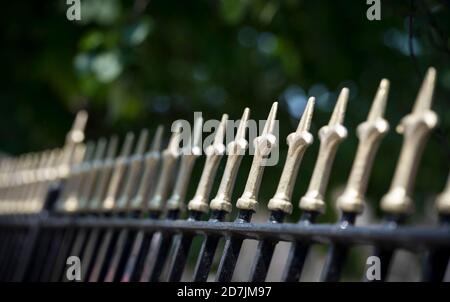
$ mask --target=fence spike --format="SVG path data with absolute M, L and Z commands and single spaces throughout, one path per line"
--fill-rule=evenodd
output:
M 296 131 L 288 135 L 287 140 L 289 147 L 287 156 L 275 195 L 270 200 L 268 204 L 268 209 L 272 211 L 280 211 L 286 214 L 292 214 L 292 208 L 291 197 L 300 164 L 304 153 L 309 145 L 313 144 L 313 137 L 309 131 L 314 108 L 315 99 L 314 97 L 310 97 L 307 104 Z
M 395 215 L 407 215 L 413 212 L 414 206 L 411 197 L 418 167 L 422 153 L 430 131 L 435 128 L 438 122 L 438 117 L 431 109 L 432 99 L 436 78 L 436 73 L 435 69 L 431 67 L 428 71 L 421 87 L 412 112 L 404 117 L 397 128 L 404 136 L 404 140 L 396 168 L 389 191 L 384 195 L 381 201 L 381 207 L 384 212 Z
M 123 179 L 125 171 L 126 171 L 127 159 L 131 152 L 134 139 L 134 135 L 132 132 L 128 132 L 119 155 L 115 161 L 111 179 L 109 182 L 108 187 L 107 194 L 103 202 L 102 206 L 102 210 L 105 211 L 111 210 L 115 207 L 119 192 L 121 183 Z
M 209 212 L 208 201 L 210 193 L 220 161 L 220 160 L 225 152 L 225 146 L 223 141 L 225 136 L 226 124 L 228 119 L 228 115 L 224 114 L 217 130 L 216 131 L 213 143 L 207 147 L 205 151 L 207 156 L 202 173 L 195 195 L 188 204 L 188 209 L 191 211 L 197 211 L 203 213 Z
M 211 145 L 206 148 L 205 152 L 207 156 L 196 192 L 194 196 L 188 203 L 189 215 L 188 220 L 193 221 L 200 220 L 203 213 L 208 212 L 208 200 L 220 161 L 225 151 L 225 146 L 223 141 L 225 136 L 226 126 L 228 119 L 228 114 L 223 114 L 221 121 L 215 133 L 214 139 Z M 180 280 L 187 259 L 187 255 L 191 245 L 193 237 L 193 234 L 184 234 L 173 237 L 173 243 L 172 256 L 168 268 L 168 281 L 172 282 Z
M 270 153 L 271 149 L 276 143 L 276 138 L 273 133 L 277 110 L 278 106 L 278 102 L 274 102 L 271 109 L 263 130 L 261 136 L 256 137 L 254 141 L 255 148 L 255 152 L 246 185 L 243 193 L 237 202 L 236 207 L 241 210 L 256 211 L 257 205 L 258 205 L 257 198 L 264 170 L 263 162 L 265 161 L 265 157 Z
M 341 217 L 338 223 L 342 229 L 350 225 L 354 224 L 357 215 L 363 211 L 365 194 L 374 158 L 382 138 L 387 133 L 389 126 L 386 120 L 383 119 L 384 111 L 386 104 L 389 86 L 389 82 L 383 78 L 380 84 L 367 119 L 367 120 L 359 125 L 357 131 L 359 142 L 349 178 L 345 189 L 343 193 L 337 200 L 337 206 L 341 211 Z M 331 245 L 322 274 L 321 280 L 330 282 L 339 280 L 344 263 L 347 257 L 348 251 L 347 247 L 337 243 Z
M 223 211 L 230 213 L 232 208 L 231 197 L 240 164 L 243 156 L 248 146 L 248 142 L 245 138 L 247 123 L 250 112 L 250 108 L 245 108 L 238 127 L 234 141 L 230 142 L 227 147 L 228 151 L 227 161 L 217 194 L 210 202 L 210 208 L 213 212 L 218 211 Z
M 236 223 L 250 223 L 252 215 L 256 210 L 258 204 L 257 200 L 264 169 L 264 162 L 271 151 L 276 142 L 276 138 L 274 134 L 273 135 L 278 104 L 276 101 L 272 107 L 263 130 L 262 134 L 254 139 L 255 151 L 253 158 L 252 164 L 244 191 L 244 192 L 238 200 L 236 207 L 240 210 L 236 219 Z M 226 241 L 223 254 L 221 258 L 215 281 L 224 282 L 232 281 L 231 280 L 242 245 L 243 239 L 233 236 L 229 236 Z
M 88 114 L 86 111 L 82 110 L 77 113 L 73 124 L 71 129 L 67 135 L 66 138 L 66 145 L 70 145 L 77 144 L 83 142 L 85 136 L 84 133 L 88 118 Z
M 172 133 L 172 134 L 167 147 L 162 153 L 162 166 L 161 171 L 159 175 L 158 180 L 155 191 L 153 195 L 150 199 L 147 207 L 150 212 L 155 212 L 159 214 L 163 209 L 163 205 L 166 200 L 171 179 L 173 172 L 174 174 L 175 165 L 180 154 L 180 149 L 179 145 L 180 141 L 180 128 L 176 127 Z
M 127 159 L 128 163 L 128 168 L 124 177 L 124 183 L 122 191 L 113 210 L 117 212 L 123 212 L 129 209 L 130 203 L 135 191 L 137 188 L 138 178 L 140 174 L 142 167 L 142 162 L 144 158 L 144 153 L 147 146 L 148 136 L 148 130 L 146 129 L 141 130 L 135 151 L 133 155 Z
M 313 143 L 313 137 L 309 131 L 312 118 L 315 99 L 314 97 L 310 97 L 307 104 L 296 131 L 288 135 L 287 142 L 289 146 L 287 156 L 279 182 L 275 195 L 269 201 L 268 207 L 271 211 L 268 223 L 279 223 L 283 222 L 284 216 L 292 213 L 292 207 L 291 198 L 293 189 L 302 157 L 308 146 Z M 251 268 L 250 281 L 255 282 L 261 282 L 265 280 L 275 248 L 277 242 L 272 240 L 261 240 L 258 244 L 256 254 Z
M 107 141 L 105 138 L 101 138 L 97 141 L 97 145 L 96 147 L 94 156 L 90 162 L 86 163 L 85 167 L 87 171 L 85 183 L 80 193 L 79 200 L 79 205 L 78 212 L 86 212 L 88 209 L 90 198 L 94 191 L 94 187 L 98 174 L 100 166 L 101 161 L 105 153 L 107 145 Z
M 367 120 L 358 126 L 357 131 L 359 142 L 357 150 L 346 187 L 342 195 L 337 200 L 337 205 L 340 210 L 344 212 L 348 212 L 358 214 L 363 211 L 364 203 L 364 197 L 371 171 L 374 159 L 381 140 L 389 130 L 389 123 L 383 118 L 389 90 L 389 80 L 383 79 L 380 84 L 367 119 Z
M 348 88 L 343 88 L 339 96 L 328 125 L 322 127 L 319 131 L 320 147 L 316 162 L 310 182 L 307 192 L 301 199 L 299 205 L 302 210 L 323 213 L 325 209 L 324 195 L 327 187 L 330 173 L 336 152 L 340 144 L 347 137 L 347 130 L 342 124 L 345 116 L 346 106 L 348 100 L 349 94 Z
M 94 155 L 95 147 L 95 142 L 89 141 L 86 145 L 86 149 L 84 153 L 84 157 L 82 161 L 72 166 L 70 173 L 68 177 L 69 183 L 66 189 L 68 191 L 68 195 L 64 201 L 63 210 L 66 212 L 72 213 L 78 210 L 79 206 L 79 195 L 80 191 L 83 187 L 83 185 L 85 178 L 85 172 L 86 164 L 91 161 Z
M 178 172 L 174 189 L 167 203 L 167 209 L 170 211 L 178 211 L 182 210 L 187 189 L 190 180 L 193 167 L 196 160 L 201 154 L 201 137 L 203 125 L 203 119 L 199 116 L 194 122 L 194 131 L 187 144 L 183 149 L 183 153 L 181 159 L 180 168 Z
M 225 220 L 226 214 L 231 212 L 232 208 L 231 199 L 238 170 L 243 156 L 248 146 L 248 142 L 245 138 L 247 123 L 250 112 L 249 108 L 245 108 L 237 130 L 234 141 L 230 142 L 227 147 L 228 154 L 224 172 L 216 196 L 211 200 L 210 205 L 211 212 L 209 222 L 217 222 Z M 210 270 L 220 237 L 216 236 L 207 235 L 203 243 L 197 262 L 194 274 L 194 282 L 206 281 L 206 280 Z
M 149 150 L 144 157 L 144 170 L 141 178 L 138 185 L 138 189 L 136 194 L 132 200 L 130 204 L 130 210 L 135 211 L 139 211 L 144 210 L 145 205 L 143 201 L 148 198 L 153 188 L 154 179 L 156 175 L 157 171 L 157 167 L 161 157 L 160 153 L 162 140 L 163 128 L 160 124 L 157 129 L 155 133 Z

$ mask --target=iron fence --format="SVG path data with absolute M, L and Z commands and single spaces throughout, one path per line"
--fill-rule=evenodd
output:
M 386 219 L 376 225 L 355 225 L 355 218 L 363 212 L 365 194 L 378 145 L 390 126 L 383 117 L 390 83 L 382 79 L 367 119 L 358 128 L 359 143 L 346 188 L 336 202 L 342 216 L 337 223 L 317 223 L 317 219 L 325 210 L 324 198 L 336 151 L 347 135 L 344 119 L 349 92 L 347 88 L 342 89 L 329 122 L 319 130 L 320 148 L 308 189 L 298 204 L 303 213 L 298 223 L 283 222 L 293 209 L 291 199 L 303 155 L 314 140 L 309 130 L 314 108 L 314 97 L 310 98 L 296 130 L 287 137 L 288 151 L 276 192 L 268 204 L 270 214 L 266 223 L 251 223 L 252 215 L 257 211 L 259 190 L 264 171 L 264 162 L 278 139 L 273 135 L 278 103 L 272 106 L 263 131 L 254 141 L 255 153 L 244 191 L 236 203 L 238 213 L 234 221 L 228 221 L 232 208 L 231 198 L 241 160 L 247 148 L 246 127 L 250 111 L 245 109 L 232 143 L 225 147 L 224 140 L 228 115 L 223 116 L 212 143 L 206 150 L 206 159 L 195 194 L 187 204 L 188 218 L 181 219 L 187 189 L 195 163 L 200 155 L 202 119 L 195 120 L 192 140 L 180 149 L 180 132 L 174 130 L 166 148 L 161 151 L 163 131 L 159 127 L 149 148 L 147 131 L 143 129 L 134 145 L 134 134 L 128 133 L 119 153 L 117 137 L 83 144 L 86 113 L 80 113 L 63 148 L 14 158 L 2 158 L 0 165 L 0 281 L 69 281 L 68 267 L 72 256 L 81 261 L 81 281 L 180 281 L 195 237 L 202 237 L 202 243 L 191 281 L 206 281 L 213 273 L 216 281 L 231 281 L 245 239 L 258 240 L 248 281 L 265 281 L 277 243 L 284 241 L 292 242 L 280 281 L 299 281 L 311 246 L 324 245 L 329 248 L 320 281 L 339 281 L 350 250 L 361 245 L 370 245 L 380 266 L 379 274 L 360 276 L 364 281 L 386 281 L 393 256 L 397 250 L 404 249 L 423 256 L 422 281 L 442 281 L 448 265 L 450 252 L 450 181 L 435 203 L 440 224 L 427 227 L 407 224 L 407 219 L 414 210 L 412 200 L 415 176 L 428 135 L 437 123 L 437 116 L 431 109 L 436 72 L 430 68 L 420 90 L 412 112 L 403 118 L 398 128 L 405 136 L 390 189 L 380 202 Z M 216 196 L 208 202 L 220 160 L 226 156 L 226 164 Z M 221 259 L 215 274 L 212 266 L 216 253 Z M 225 243 L 222 249 L 219 244 L 222 239 Z

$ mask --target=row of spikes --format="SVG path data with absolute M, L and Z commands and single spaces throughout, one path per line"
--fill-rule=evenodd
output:
M 203 122 L 199 118 L 194 125 L 193 142 L 186 147 L 192 152 L 179 152 L 179 133 L 174 131 L 166 149 L 160 154 L 162 127 L 158 128 L 149 151 L 144 154 L 148 135 L 146 130 L 141 132 L 135 151 L 130 157 L 134 138 L 133 134 L 128 133 L 120 153 L 116 158 L 117 138 L 113 136 L 108 143 L 103 139 L 79 148 L 75 162 L 71 167 L 64 192 L 57 203 L 56 210 L 71 212 L 96 211 L 119 211 L 138 210 L 161 211 L 164 206 L 170 210 L 182 208 L 194 163 L 200 154 L 200 133 Z M 435 68 L 430 68 L 423 83 L 412 112 L 403 118 L 397 130 L 404 134 L 404 141 L 390 190 L 382 199 L 381 206 L 385 212 L 395 214 L 409 214 L 413 211 L 412 194 L 416 172 L 419 164 L 422 150 L 429 132 L 437 123 L 437 115 L 430 109 L 436 76 Z M 388 123 L 383 118 L 390 83 L 384 79 L 380 84 L 367 120 L 358 127 L 359 144 L 348 182 L 343 194 L 338 199 L 338 208 L 344 212 L 360 214 L 363 210 L 365 193 L 373 161 L 380 142 L 389 129 Z M 214 211 L 231 212 L 231 196 L 241 159 L 248 144 L 245 138 L 245 129 L 249 114 L 248 107 L 244 112 L 235 139 L 229 146 L 228 158 L 217 195 L 208 206 L 207 202 L 220 159 L 225 152 L 223 141 L 227 116 L 224 115 L 213 142 L 206 152 L 207 158 L 195 196 L 187 205 L 190 211 L 207 212 L 209 208 Z M 347 133 L 343 124 L 349 92 L 345 87 L 340 93 L 329 123 L 319 130 L 320 148 L 308 189 L 299 204 L 301 210 L 322 213 L 325 208 L 324 196 L 327 187 L 329 176 L 337 149 Z M 282 174 L 275 194 L 268 204 L 270 210 L 290 214 L 292 210 L 291 196 L 302 157 L 308 146 L 314 141 L 309 130 L 313 112 L 314 100 L 311 96 L 296 131 L 287 137 L 289 148 Z M 255 154 L 244 191 L 236 205 L 238 209 L 255 211 L 264 168 L 263 162 L 276 140 L 273 131 L 278 103 L 274 103 L 261 136 L 255 139 Z M 442 214 L 450 212 L 448 197 L 449 185 L 438 200 L 438 208 Z M 181 155 L 181 161 L 172 195 L 165 203 L 177 160 Z M 162 161 L 159 178 L 155 178 L 160 161 Z M 46 179 L 53 179 L 52 173 L 46 172 Z
M 88 117 L 86 111 L 80 111 L 77 114 L 71 129 L 66 137 L 66 143 L 62 148 L 58 148 L 23 154 L 17 157 L 5 156 L 0 158 L 0 201 L 0 213 L 36 213 L 42 210 L 43 202 L 51 184 L 67 178 L 72 166 L 80 162 L 85 151 L 85 147 L 83 143 L 84 137 L 84 131 Z

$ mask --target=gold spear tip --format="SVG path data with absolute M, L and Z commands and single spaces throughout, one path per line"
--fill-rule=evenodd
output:
M 433 95 L 436 79 L 437 78 L 436 71 L 437 70 L 433 67 L 428 68 L 428 69 L 417 97 L 415 103 L 413 111 L 414 113 L 418 113 L 423 112 L 430 109 L 432 104 Z
M 308 100 L 307 104 L 300 120 L 298 127 L 296 131 L 297 133 L 309 131 L 313 114 L 315 102 L 315 97 L 310 97 Z
M 162 138 L 164 130 L 164 127 L 161 125 L 160 124 L 157 128 L 152 141 L 151 145 L 150 152 L 159 152 L 161 148 L 162 142 Z
M 87 111 L 83 110 L 81 110 L 77 112 L 73 126 L 72 130 L 73 129 L 79 129 L 83 128 L 86 123 L 88 118 L 88 114 Z
M 131 152 L 132 147 L 134 140 L 134 135 L 132 132 L 128 132 L 126 135 L 122 149 L 120 155 L 122 157 L 128 156 Z
M 241 118 L 238 129 L 236 133 L 235 141 L 239 141 L 240 140 L 245 139 L 245 135 L 247 123 L 250 113 L 250 109 L 247 107 L 246 107 Z
M 136 147 L 135 154 L 144 154 L 148 139 L 148 130 L 146 129 L 142 129 L 139 136 L 138 142 Z
M 213 145 L 223 145 L 223 141 L 225 136 L 226 126 L 228 119 L 228 114 L 223 114 L 222 117 L 221 121 L 218 128 L 217 128 L 213 143 Z
M 114 135 L 110 137 L 107 154 L 107 159 L 113 159 L 117 151 L 118 143 L 118 136 L 116 135 Z
M 333 111 L 332 115 L 328 124 L 330 126 L 342 125 L 344 120 L 347 105 L 349 96 L 349 90 L 347 87 L 343 87 L 339 95 Z
M 181 124 L 179 123 L 175 123 L 172 127 L 172 133 L 167 146 L 166 151 L 171 154 L 176 155 L 178 155 L 180 150 L 180 145 L 179 147 L 180 141 Z
M 103 155 L 106 148 L 107 142 L 105 138 L 103 137 L 102 137 L 98 140 L 97 144 L 96 151 L 94 158 L 96 160 L 97 160 L 101 159 Z
M 266 122 L 263 130 L 262 135 L 272 134 L 274 126 L 275 118 L 276 120 L 276 115 L 278 107 L 278 102 L 274 102 L 272 106 Z
M 95 142 L 92 141 L 88 141 L 86 144 L 86 149 L 84 154 L 84 158 L 83 161 L 87 161 L 91 160 L 94 154 L 95 148 Z
M 81 110 L 77 112 L 77 113 L 71 129 L 68 135 L 67 140 L 68 143 L 81 143 L 84 139 L 84 131 L 88 118 L 88 114 L 85 110 Z
M 370 110 L 368 118 L 368 121 L 375 121 L 378 119 L 383 117 L 385 111 L 390 84 L 389 80 L 385 79 L 382 79 L 380 83 L 375 97 Z

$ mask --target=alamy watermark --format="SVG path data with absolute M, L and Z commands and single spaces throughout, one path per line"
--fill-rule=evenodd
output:
M 379 257 L 375 256 L 369 256 L 366 261 L 366 265 L 368 266 L 366 270 L 366 279 L 369 281 L 380 281 L 381 279 L 381 261 Z
M 75 256 L 69 256 L 66 261 L 67 268 L 66 271 L 66 279 L 69 281 L 81 281 L 81 261 L 79 257 Z
M 66 0 L 66 3 L 68 6 L 66 13 L 66 16 L 69 21 L 80 21 L 81 19 L 81 0 Z
M 258 143 L 259 150 L 258 151 L 265 155 L 264 160 L 262 165 L 267 166 L 273 166 L 277 164 L 279 159 L 279 120 L 274 120 L 272 133 L 268 137 L 267 147 Z M 192 143 L 194 140 L 194 128 L 188 120 L 177 120 L 172 123 L 171 129 L 172 133 L 179 132 L 179 142 L 181 154 L 188 155 L 192 154 Z M 216 132 L 220 124 L 220 120 L 211 119 L 203 122 L 202 129 L 200 133 L 201 137 L 197 140 L 201 143 L 200 150 L 196 150 L 196 152 L 200 151 L 202 155 L 213 142 Z M 250 119 L 247 122 L 246 127 L 247 133 L 245 137 L 248 142 L 248 155 L 255 155 L 256 148 L 255 143 L 257 137 L 261 136 L 266 122 L 266 120 L 260 120 L 258 121 Z M 227 120 L 225 127 L 225 141 L 223 142 L 225 146 L 235 140 L 235 136 L 241 120 Z M 194 112 L 194 121 L 202 117 L 202 112 Z M 229 154 L 230 150 L 228 147 L 224 154 Z M 203 137 L 205 133 L 207 135 Z
M 369 8 L 367 9 L 366 16 L 369 21 L 372 21 L 376 20 L 377 21 L 381 20 L 381 0 L 366 0 L 366 4 L 369 5 Z

